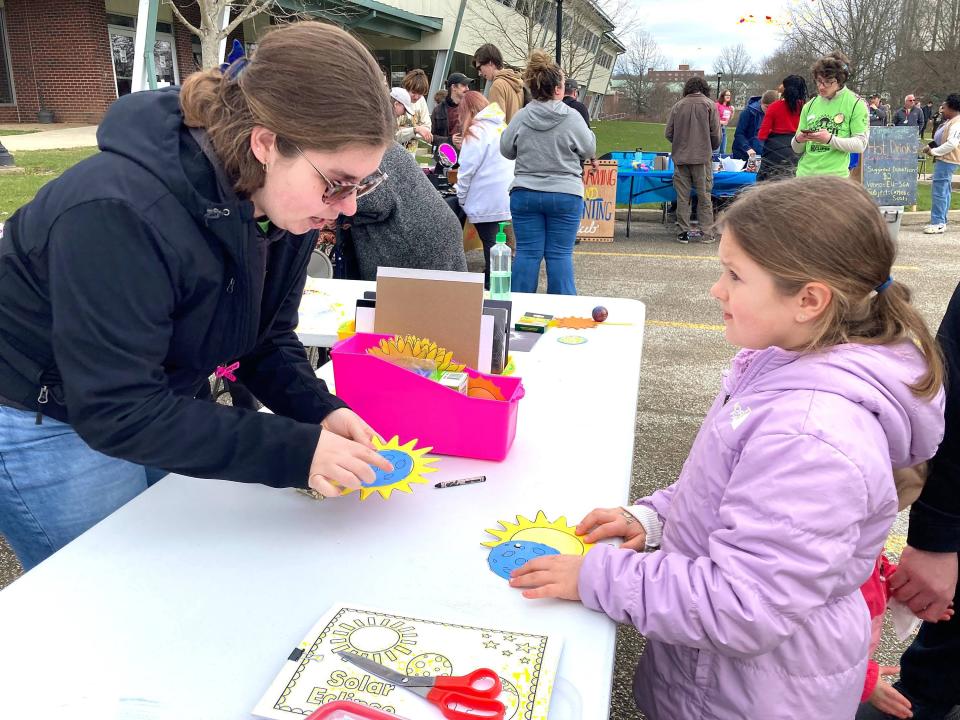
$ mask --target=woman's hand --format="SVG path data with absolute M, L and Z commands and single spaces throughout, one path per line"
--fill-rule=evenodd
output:
M 374 436 L 379 437 L 375 431 L 353 411 L 346 408 L 340 408 L 328 414 L 321 424 L 323 429 L 337 434 L 344 438 L 363 444 L 372 449 L 374 448 L 372 440 Z
M 386 472 L 391 472 L 394 468 L 384 457 L 370 447 L 346 438 L 326 428 L 321 434 L 315 450 L 309 473 L 309 486 L 325 497 L 334 497 L 340 495 L 344 489 L 358 490 L 362 483 L 371 484 L 376 478 L 372 465 Z M 368 442 L 372 434 L 367 434 Z
M 510 586 L 517 588 L 528 588 L 521 593 L 526 599 L 557 598 L 571 600 L 580 600 L 578 589 L 578 581 L 580 569 L 584 560 L 583 556 L 563 555 L 556 555 L 532 559 L 511 573 Z
M 828 144 L 832 136 L 830 132 L 826 130 L 821 130 L 814 132 L 808 132 L 806 135 L 807 140 L 817 142 L 823 144 Z
M 463 136 L 458 133 L 452 136 L 451 140 L 453 145 L 457 148 L 461 148 L 463 141 Z
M 585 535 L 584 539 L 585 543 L 594 543 L 607 538 L 618 537 L 625 539 L 621 548 L 631 549 L 639 552 L 644 550 L 646 541 L 646 531 L 638 520 L 628 512 L 619 507 L 613 508 L 599 508 L 592 511 L 576 526 L 576 535 Z
M 900 673 L 900 667 L 880 666 L 880 676 L 874 689 L 867 701 L 878 710 L 898 718 L 912 718 L 911 702 L 881 677 Z

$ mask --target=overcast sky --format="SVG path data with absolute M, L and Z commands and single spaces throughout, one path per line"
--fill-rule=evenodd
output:
M 769 15 L 779 22 L 788 20 L 788 8 L 798 0 L 738 0 L 734 3 L 717 0 L 678 0 L 658 1 L 655 5 L 649 0 L 636 0 L 643 21 L 643 27 L 652 33 L 666 61 L 666 69 L 674 68 L 682 62 L 690 62 L 692 68 L 705 70 L 709 74 L 713 69 L 713 64 L 722 47 L 743 42 L 757 62 L 779 47 L 781 27 L 764 23 L 764 16 Z M 760 22 L 741 24 L 738 20 L 752 13 Z

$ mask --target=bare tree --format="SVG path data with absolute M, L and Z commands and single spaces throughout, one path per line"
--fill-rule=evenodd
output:
M 555 3 L 551 0 L 516 0 L 514 13 L 497 0 L 479 0 L 468 4 L 465 24 L 477 36 L 497 46 L 507 58 L 513 58 L 516 65 L 522 65 L 533 50 L 544 46 L 551 21 L 555 21 Z
M 245 21 L 263 13 L 290 20 L 306 17 L 302 11 L 289 9 L 273 0 L 162 0 L 169 6 L 176 17 L 189 31 L 199 37 L 202 51 L 202 69 L 213 68 L 222 62 L 220 55 L 220 41 L 227 37 Z M 198 7 L 200 18 L 199 27 L 187 20 L 181 9 L 192 5 Z M 229 21 L 224 25 L 225 12 Z
M 535 48 L 554 48 L 556 25 L 556 0 L 477 0 L 467 5 L 466 25 L 474 34 L 497 46 L 506 57 L 515 59 L 515 64 L 521 64 Z M 607 21 L 616 18 L 618 33 L 635 27 L 639 16 L 629 0 L 564 0 L 561 41 L 561 64 L 567 76 L 586 82 L 601 51 Z
M 628 50 L 620 59 L 618 69 L 625 84 L 625 93 L 633 112 L 639 116 L 651 112 L 650 101 L 655 85 L 648 74 L 649 70 L 662 66 L 665 60 L 652 34 L 645 30 L 637 30 L 630 38 L 627 44 Z
M 735 104 L 742 98 L 735 97 L 744 91 L 744 80 L 746 76 L 755 72 L 752 58 L 743 43 L 723 47 L 714 62 L 714 72 L 723 74 L 723 80 L 721 84 L 731 87 L 735 96 L 733 100 Z
M 899 33 L 903 0 L 822 0 L 791 10 L 792 25 L 785 32 L 804 52 L 820 57 L 839 48 L 850 58 L 851 70 L 850 84 L 865 91 L 883 88 L 887 80 L 888 67 L 897 54 L 896 39 Z

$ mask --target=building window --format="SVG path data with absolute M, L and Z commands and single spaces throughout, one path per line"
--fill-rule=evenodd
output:
M 14 104 L 15 100 L 8 42 L 6 32 L 6 24 L 3 6 L 0 6 L 0 104 Z

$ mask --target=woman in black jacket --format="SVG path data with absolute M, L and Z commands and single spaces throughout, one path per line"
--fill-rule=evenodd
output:
M 146 488 L 159 469 L 187 474 L 286 487 L 310 487 L 329 497 L 375 479 L 370 463 L 388 470 L 390 465 L 372 449 L 373 430 L 316 378 L 294 330 L 307 267 L 318 229 L 356 211 L 356 197 L 372 190 L 383 180 L 378 168 L 395 126 L 375 61 L 355 39 L 333 26 L 303 22 L 268 33 L 253 59 L 240 58 L 226 69 L 194 73 L 181 88 L 131 94 L 115 102 L 98 130 L 100 151 L 47 185 L 5 225 L 0 254 L 0 528 L 27 570 Z M 195 399 L 213 372 L 236 377 L 275 414 L 258 413 Z M 372 89 L 340 94 L 343 87 Z

